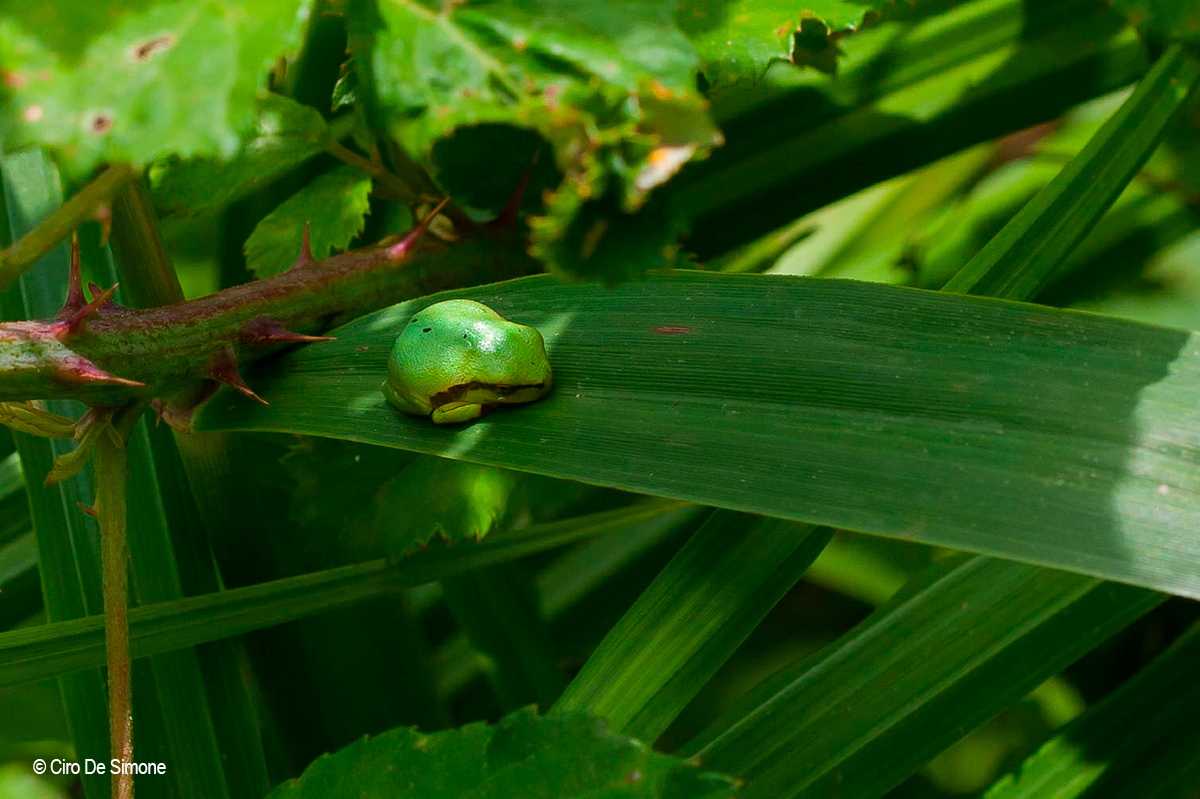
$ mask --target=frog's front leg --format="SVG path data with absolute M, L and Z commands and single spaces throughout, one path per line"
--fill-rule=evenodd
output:
M 448 402 L 433 409 L 431 416 L 433 422 L 439 424 L 451 424 L 460 423 L 480 418 L 483 414 L 483 406 L 477 403 L 459 402 Z
M 407 413 L 419 415 L 428 415 L 431 411 L 431 405 L 427 402 L 422 403 L 402 394 L 389 382 L 385 380 L 381 386 L 381 390 L 387 400 L 397 408 Z

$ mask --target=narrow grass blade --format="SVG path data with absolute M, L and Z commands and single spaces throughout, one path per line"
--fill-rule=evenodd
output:
M 942 290 L 952 293 L 968 293 L 1016 299 L 1030 299 L 1055 276 L 1071 251 L 1091 230 L 1154 151 L 1171 120 L 1184 105 L 1200 79 L 1200 60 L 1181 45 L 1174 45 L 1166 50 L 1130 97 L 1084 148 L 1047 187 L 1038 193 Z
M 797 582 L 831 537 L 829 529 L 718 510 L 693 536 L 607 636 L 555 705 L 555 712 L 582 711 L 605 718 L 613 729 L 644 740 L 655 740 L 780 599 Z
M 855 630 L 813 658 L 782 671 L 751 691 L 682 753 L 699 757 L 706 767 L 733 773 L 747 780 L 740 795 L 756 798 L 846 796 L 880 796 L 963 734 L 1012 703 L 1118 629 L 1164 600 L 1162 595 L 1070 574 L 987 558 L 955 556 L 930 568 Z
M 1200 660 L 1200 626 L 1195 626 L 1136 676 L 1074 721 L 986 793 L 986 799 L 1039 799 L 1050 796 L 1065 799 L 1081 796 L 1156 796 L 1179 776 L 1179 768 L 1200 770 L 1200 730 L 1194 722 L 1200 713 L 1200 681 L 1196 681 L 1196 665 Z M 1175 770 L 1167 766 L 1170 760 L 1178 760 Z
M 398 564 L 376 561 L 195 597 L 134 608 L 130 613 L 131 644 L 135 657 L 143 657 L 225 638 L 363 602 L 491 564 L 500 563 L 598 535 L 661 514 L 677 514 L 681 509 L 677 503 L 647 502 L 634 507 L 534 526 L 504 535 L 476 547 L 433 550 L 417 553 Z M 96 616 L 0 634 L 0 688 L 54 676 L 68 674 L 104 663 L 102 618 Z
M 98 526 L 78 510 L 77 503 L 92 505 L 92 470 L 86 466 L 79 475 L 49 487 L 42 484 L 55 457 L 74 448 L 71 442 L 34 438 L 25 434 L 13 433 L 26 479 L 47 619 L 55 623 L 102 612 Z M 59 174 L 40 151 L 32 150 L 0 158 L 6 218 L 2 222 L 4 238 L 10 242 L 25 234 L 63 203 Z M 101 656 L 91 662 L 91 671 L 62 677 L 60 685 L 66 715 L 77 755 L 102 761 L 108 750 L 107 702 Z M 0 298 L 0 315 L 7 319 L 47 318 L 57 313 L 65 296 L 69 259 L 66 247 L 60 244 Z M 108 795 L 107 775 L 91 774 L 82 777 L 86 793 L 93 799 Z M 49 411 L 72 418 L 79 415 L 78 404 L 57 400 L 46 404 Z M 37 677 L 53 676 L 44 672 Z

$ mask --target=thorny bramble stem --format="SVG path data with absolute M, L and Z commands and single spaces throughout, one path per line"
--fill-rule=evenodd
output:
M 228 383 L 248 396 L 257 397 L 238 377 L 237 364 L 286 344 L 324 339 L 310 335 L 334 322 L 360 315 L 414 296 L 455 287 L 519 276 L 536 270 L 536 265 L 517 249 L 487 237 L 487 231 L 449 247 L 421 239 L 441 205 L 404 238 L 318 261 L 312 256 L 306 238 L 290 271 L 188 302 L 141 310 L 120 307 L 94 288 L 89 302 L 79 280 L 77 245 L 73 250 L 71 277 L 63 310 L 52 320 L 0 323 L 0 402 L 72 397 L 94 407 L 116 407 L 135 399 L 168 397 L 195 381 L 205 379 Z

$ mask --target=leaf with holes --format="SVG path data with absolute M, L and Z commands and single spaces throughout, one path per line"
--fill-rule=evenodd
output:
M 592 4 L 558 0 L 523 0 L 511 3 L 450 4 L 443 14 L 413 2 L 352 3 L 348 11 L 351 51 L 361 87 L 371 86 L 389 130 L 461 204 L 491 215 L 502 209 L 536 158 L 529 194 L 533 203 L 548 191 L 545 213 L 533 225 L 534 252 L 556 268 L 576 274 L 602 274 L 609 277 L 671 261 L 672 251 L 638 245 L 652 254 L 640 263 L 627 258 L 628 226 L 667 245 L 675 236 L 669 219 L 662 215 L 631 222 L 650 192 L 690 160 L 706 153 L 721 140 L 695 87 L 696 54 L 673 20 L 674 3 L 663 0 L 628 0 Z
M 0 70 L 3 74 L 3 100 L 0 104 L 0 145 L 10 150 L 31 146 L 48 147 L 69 176 L 81 176 L 104 161 L 130 161 L 141 165 L 168 154 L 230 157 L 237 151 L 242 134 L 253 124 L 255 97 L 265 86 L 266 71 L 275 59 L 297 46 L 312 0 L 207 0 L 201 3 L 173 2 L 130 10 L 128 4 L 111 0 L 83 3 L 31 3 L 24 0 L 0 0 Z
M 244 247 L 248 268 L 260 278 L 284 272 L 298 256 L 306 224 L 310 230 L 310 248 L 315 258 L 324 259 L 334 248 L 343 249 L 362 230 L 369 207 L 371 177 L 355 166 L 341 166 L 321 175 L 288 199 L 259 222 Z
M 853 2 L 846 0 L 811 0 L 801 3 L 784 0 L 733 0 L 680 0 L 676 17 L 680 27 L 692 40 L 703 61 L 702 72 L 711 86 L 719 87 L 745 80 L 758 80 L 773 62 L 782 61 L 811 66 L 828 73 L 835 72 L 838 53 L 836 42 L 895 4 L 892 0 Z

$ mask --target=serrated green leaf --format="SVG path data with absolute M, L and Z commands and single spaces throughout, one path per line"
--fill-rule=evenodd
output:
M 555 0 L 523 0 L 519 2 L 452 5 L 440 14 L 416 2 L 384 2 L 376 10 L 359 1 L 348 13 L 355 67 L 361 84 L 371 83 L 387 127 L 453 196 L 468 198 L 477 210 L 493 213 L 503 207 L 540 148 L 546 147 L 530 187 L 533 196 L 550 191 L 547 214 L 534 228 L 534 251 L 562 271 L 615 277 L 645 265 L 629 263 L 598 243 L 625 223 L 620 216 L 640 209 L 651 190 L 671 177 L 686 161 L 704 154 L 721 140 L 694 85 L 696 54 L 672 21 L 673 3 L 662 0 L 629 0 L 594 4 Z M 674 229 L 657 219 L 654 229 L 643 231 L 664 245 L 674 238 Z M 572 232 L 585 207 L 598 211 L 603 220 L 586 222 L 582 235 Z M 495 127 L 522 128 L 526 135 L 505 135 Z M 654 263 L 669 261 L 651 247 Z M 480 146 L 480 134 L 490 138 L 488 146 Z M 478 183 L 485 178 L 491 182 L 485 192 Z
M 280 95 L 269 94 L 258 104 L 258 116 L 253 133 L 235 157 L 225 162 L 208 159 L 179 160 L 172 159 L 151 169 L 150 181 L 155 207 L 166 221 L 189 217 L 206 210 L 220 208 L 260 187 L 267 181 L 324 149 L 329 144 L 329 132 L 324 120 L 317 111 Z
M 353 562 L 386 555 L 397 559 L 439 537 L 454 543 L 483 539 L 505 518 L 514 489 L 526 475 L 506 470 L 315 438 L 302 441 L 283 462 L 297 483 L 290 516 L 298 523 L 321 530 L 321 541 L 330 544 Z M 329 504 L 330 495 L 341 497 L 345 503 Z
M 893 0 L 810 0 L 800 3 L 789 0 L 734 0 L 680 0 L 675 20 L 695 45 L 702 60 L 702 71 L 710 86 L 719 87 L 745 80 L 757 81 L 774 61 L 829 67 L 836 65 L 836 38 L 856 30 L 863 25 L 869 15 L 894 5 Z M 831 61 L 814 62 L 815 57 L 824 50 Z M 833 72 L 833 68 L 821 68 L 826 72 Z
M 1200 436 L 1200 406 L 1193 400 L 1200 377 L 1200 351 L 1192 334 L 1030 305 L 855 282 L 772 276 L 678 272 L 618 287 L 562 286 L 546 275 L 440 295 L 476 298 L 510 319 L 539 327 L 547 343 L 556 384 L 549 396 L 462 427 L 441 426 L 393 412 L 378 390 L 397 329 L 432 297 L 403 303 L 340 328 L 335 341 L 305 347 L 263 364 L 249 379 L 271 404 L 264 407 L 221 392 L 197 414 L 197 429 L 271 430 L 349 439 L 708 504 L 1007 557 L 1200 597 L 1200 475 L 1194 443 Z
M 378 796 L 469 799 L 476 797 L 522 796 L 537 799 L 577 797 L 672 797 L 679 799 L 733 796 L 735 781 L 713 772 L 704 772 L 680 759 L 654 752 L 635 740 L 610 733 L 602 721 L 580 714 L 559 714 L 540 718 L 528 708 L 512 713 L 496 725 L 470 724 L 462 728 L 425 735 L 406 727 L 354 743 L 333 754 L 316 759 L 299 779 L 283 784 L 269 795 L 274 799 L 298 799 L 328 796 L 333 789 Z
M 372 184 L 371 177 L 357 167 L 344 165 L 319 176 L 284 202 L 259 222 L 244 246 L 248 269 L 261 279 L 285 271 L 296 260 L 306 225 L 310 231 L 310 247 L 314 258 L 323 259 L 335 249 L 343 249 L 362 231 L 369 208 L 369 195 Z
M 1144 31 L 1173 40 L 1200 42 L 1200 7 L 1192 0 L 1110 0 L 1114 8 L 1127 16 L 1133 25 Z
M 131 161 L 140 165 L 165 155 L 230 157 L 236 151 L 241 137 L 253 117 L 253 99 L 265 86 L 266 66 L 296 45 L 312 0 L 207 0 L 201 3 L 175 2 L 129 10 L 128 4 L 110 0 L 87 3 L 28 3 L 21 0 L 6 0 L 0 6 L 0 64 L 11 99 L 0 119 L 0 141 L 7 150 L 39 145 L 52 150 L 67 173 L 79 177 L 103 161 Z
M 446 459 L 420 458 L 411 463 L 399 477 L 386 484 L 374 511 L 383 534 L 385 549 L 390 557 L 400 557 L 440 536 L 450 542 L 482 539 L 496 527 L 504 517 L 520 476 L 516 472 L 468 463 L 456 463 L 448 467 Z
M 339 77 L 334 87 L 331 102 L 331 110 L 335 112 L 343 107 L 356 105 L 358 98 L 358 77 L 352 66 L 352 61 L 347 61 L 342 68 L 342 73 Z

